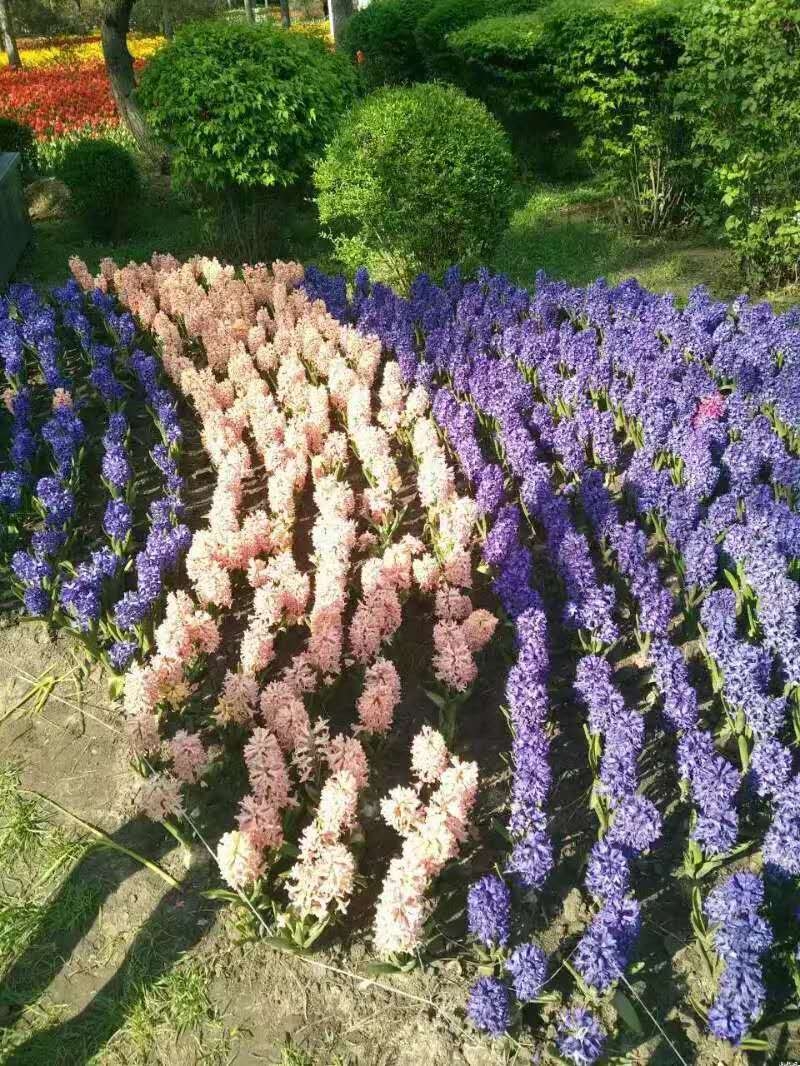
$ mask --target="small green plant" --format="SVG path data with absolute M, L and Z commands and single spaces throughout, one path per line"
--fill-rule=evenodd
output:
M 141 199 L 141 177 L 134 157 L 126 148 L 110 140 L 85 138 L 69 145 L 60 163 L 58 175 L 69 188 L 74 209 L 86 226 L 91 236 L 102 239 L 123 234 L 128 229 L 131 211 Z
M 36 151 L 33 132 L 30 126 L 5 117 L 0 117 L 0 153 L 20 153 L 23 176 L 29 179 L 35 170 Z
M 357 12 L 348 20 L 343 34 L 342 51 L 358 64 L 359 74 L 367 90 L 382 86 L 401 85 L 424 80 L 426 76 L 426 66 L 418 47 L 415 34 L 419 20 L 429 9 L 429 0 L 373 0 L 367 7 Z
M 172 149 L 173 175 L 180 184 L 211 191 L 290 186 L 307 176 L 355 95 L 355 76 L 345 57 L 332 55 L 321 42 L 304 35 L 284 33 L 269 26 L 215 21 L 190 26 L 176 33 L 175 39 L 152 58 L 142 75 L 138 96 L 154 133 Z
M 322 224 L 331 228 L 337 254 L 350 270 L 365 264 L 374 274 L 405 285 L 421 270 L 439 277 L 449 265 L 457 262 L 470 269 L 489 255 L 508 221 L 511 204 L 512 156 L 507 136 L 481 103 L 468 98 L 454 88 L 427 84 L 405 89 L 386 89 L 373 94 L 351 113 L 315 171 L 317 202 Z

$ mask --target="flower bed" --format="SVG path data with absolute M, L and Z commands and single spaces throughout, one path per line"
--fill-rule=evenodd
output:
M 25 71 L 45 68 L 67 66 L 91 62 L 102 61 L 103 57 L 100 35 L 92 35 L 83 37 L 73 36 L 49 38 L 18 39 L 18 48 Z M 129 34 L 127 40 L 128 48 L 135 60 L 146 60 L 164 44 L 164 38 L 157 36 L 144 36 L 136 34 Z M 0 56 L 0 69 L 8 66 L 7 56 L 3 52 Z
M 665 1021 L 690 985 L 684 1005 L 712 1036 L 754 1050 L 800 978 L 796 909 L 800 874 L 798 564 L 800 317 L 738 302 L 728 307 L 697 291 L 684 309 L 631 283 L 577 290 L 541 278 L 531 294 L 487 273 L 467 283 L 453 270 L 440 288 L 420 277 L 407 300 L 360 274 L 350 295 L 343 281 L 289 264 L 242 269 L 159 256 L 140 266 L 104 263 L 96 279 L 74 261 L 75 279 L 48 302 L 13 287 L 0 315 L 9 451 L 0 489 L 7 520 L 4 547 L 27 610 L 71 628 L 115 669 L 144 813 L 177 826 L 204 784 L 239 805 L 216 853 L 233 900 L 245 900 L 279 943 L 306 950 L 359 900 L 384 969 L 458 951 L 476 973 L 465 1011 L 475 1027 L 494 1038 L 530 1033 L 576 1064 L 627 1053 L 651 1035 L 685 1058 L 689 1037 Z M 207 512 L 185 526 L 176 399 L 198 432 L 211 469 Z M 138 462 L 124 409 L 141 389 L 163 442 L 149 449 L 160 485 L 146 513 L 129 496 Z M 82 472 L 93 461 L 103 474 L 105 546 L 76 560 L 74 531 L 83 518 Z M 486 655 L 505 656 L 506 751 L 493 751 L 490 717 L 500 713 L 480 694 Z M 679 968 L 658 930 L 663 910 L 690 940 Z M 483 809 L 498 753 L 508 762 L 500 797 Z M 359 871 L 365 847 L 382 882 L 371 895 Z M 410 671 L 401 652 L 405 635 L 425 630 Z M 558 918 L 569 889 L 580 901 L 576 917 Z
M 69 139 L 89 134 L 123 136 L 104 63 L 99 36 L 24 43 L 20 47 L 24 67 L 20 71 L 9 69 L 4 54 L 0 53 L 0 115 L 30 125 L 37 140 L 37 155 L 42 169 L 50 169 Z M 163 38 L 130 36 L 128 42 L 138 70 L 163 43 Z

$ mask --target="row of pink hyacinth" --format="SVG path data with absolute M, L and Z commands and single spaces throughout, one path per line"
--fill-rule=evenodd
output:
M 104 260 L 99 286 L 111 289 L 159 340 L 165 370 L 200 418 L 202 440 L 217 475 L 205 526 L 195 532 L 186 563 L 194 594 L 171 593 L 150 661 L 132 666 L 125 680 L 124 705 L 134 753 L 168 766 L 145 779 L 140 791 L 141 808 L 153 818 L 182 815 L 182 785 L 195 783 L 210 761 L 202 737 L 179 728 L 166 742 L 162 736 L 195 688 L 197 659 L 219 652 L 221 612 L 236 607 L 235 574 L 242 572 L 253 590 L 253 604 L 234 664 L 226 673 L 214 710 L 216 731 L 235 725 L 248 730 L 243 755 L 252 791 L 241 801 L 237 829 L 224 835 L 217 850 L 222 876 L 234 889 L 246 889 L 263 876 L 283 841 L 283 814 L 298 803 L 295 786 L 327 772 L 313 817 L 299 838 L 299 858 L 285 880 L 291 909 L 298 918 L 322 920 L 345 909 L 354 886 L 355 858 L 348 844 L 358 827 L 359 797 L 368 782 L 370 765 L 360 735 L 388 733 L 402 691 L 397 669 L 381 652 L 402 624 L 403 603 L 413 589 L 434 598 L 434 675 L 446 690 L 462 693 L 476 677 L 475 654 L 490 640 L 497 620 L 470 602 L 477 518 L 474 501 L 459 494 L 422 388 L 407 391 L 396 363 L 385 362 L 374 412 L 380 344 L 337 322 L 296 288 L 301 269 L 291 264 L 245 268 L 241 279 L 214 261 L 154 257 L 152 263 L 120 269 Z M 477 767 L 450 754 L 441 735 L 425 726 L 412 747 L 413 788 L 394 790 L 381 806 L 387 820 L 404 838 L 401 855 L 392 862 L 376 915 L 375 944 L 382 952 L 413 951 L 422 938 L 429 885 L 464 839 L 477 788 Z M 311 719 L 306 703 L 348 669 L 364 669 L 352 735 L 331 736 L 325 718 Z M 300 570 L 295 559 L 298 511 L 310 477 L 314 503 L 311 572 Z M 425 520 L 425 541 L 403 532 L 400 464 L 406 461 Z M 257 468 L 263 469 L 268 508 L 242 513 L 244 486 Z M 290 628 L 301 629 L 301 648 L 278 673 L 276 639 Z M 366 487 L 357 495 L 347 475 L 351 452 Z M 348 626 L 344 620 L 357 573 L 361 591 Z M 73 272 L 84 287 L 90 280 L 78 262 Z

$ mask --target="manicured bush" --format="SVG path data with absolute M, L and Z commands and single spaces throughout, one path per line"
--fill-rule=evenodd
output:
M 190 26 L 178 32 L 173 42 L 156 55 L 143 72 L 138 95 L 154 133 L 172 147 L 174 175 L 179 182 L 214 191 L 235 187 L 288 186 L 307 176 L 354 96 L 354 77 L 345 58 L 331 54 L 322 43 L 302 35 L 285 33 L 271 27 L 219 21 Z
M 314 172 L 321 223 L 332 228 L 338 255 L 351 269 L 366 265 L 405 283 L 420 269 L 438 275 L 454 261 L 472 265 L 490 251 L 507 222 L 510 210 L 512 158 L 507 136 L 481 103 L 468 98 L 455 88 L 426 84 L 407 89 L 380 90 L 357 107 L 342 127 Z
M 432 77 L 452 81 L 458 80 L 459 60 L 450 52 L 446 39 L 449 34 L 491 15 L 510 14 L 533 10 L 542 5 L 545 0 L 438 0 L 419 21 L 416 28 L 416 43 L 428 73 Z
M 426 67 L 417 45 L 415 33 L 420 18 L 429 10 L 431 0 L 372 0 L 369 6 L 355 13 L 346 24 L 341 45 L 342 51 L 358 64 L 359 75 L 367 90 L 382 86 L 408 84 L 426 79 Z
M 141 180 L 138 168 L 131 152 L 119 144 L 109 140 L 85 138 L 72 143 L 66 150 L 60 165 L 58 175 L 70 189 L 72 204 L 93 237 L 104 238 L 124 232 L 128 223 L 130 209 L 139 201 L 141 194 Z
M 23 175 L 28 178 L 35 167 L 35 148 L 33 131 L 29 125 L 18 122 L 10 118 L 0 116 L 0 152 L 20 153 Z
M 794 0 L 732 0 L 724 4 L 706 0 L 694 10 L 676 83 L 676 111 L 689 130 L 688 162 L 698 182 L 697 207 L 706 219 L 722 222 L 755 284 L 797 280 L 800 267 L 800 226 L 798 222 L 800 191 L 800 20 Z
M 461 61 L 460 81 L 468 91 L 485 99 L 513 127 L 541 131 L 543 124 L 578 131 L 581 158 L 594 170 L 609 173 L 613 192 L 621 193 L 642 222 L 655 216 L 658 229 L 678 200 L 672 170 L 676 130 L 670 121 L 666 82 L 679 61 L 682 6 L 677 0 L 557 0 L 532 13 L 486 18 L 448 36 L 449 51 Z

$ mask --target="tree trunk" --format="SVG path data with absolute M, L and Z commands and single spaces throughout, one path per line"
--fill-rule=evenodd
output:
M 127 37 L 133 0 L 107 0 L 103 10 L 101 25 L 101 39 L 106 68 L 117 109 L 121 119 L 143 151 L 153 154 L 154 146 L 143 117 L 134 97 L 135 83 L 133 60 L 127 46 Z
M 339 44 L 345 24 L 354 12 L 353 0 L 328 0 L 331 31 L 335 44 Z
M 283 27 L 287 29 L 291 26 L 291 22 L 289 4 L 289 0 L 280 0 L 281 22 Z
M 172 40 L 174 35 L 174 28 L 173 24 L 171 4 L 170 0 L 163 0 L 162 5 L 162 15 L 163 31 L 164 37 L 168 40 Z
M 13 26 L 11 12 L 8 0 L 0 0 L 0 32 L 3 42 L 3 46 L 8 59 L 9 66 L 14 69 L 22 69 L 22 63 L 17 46 Z
M 244 0 L 244 8 L 247 20 L 251 23 L 255 23 L 255 14 L 252 0 Z

